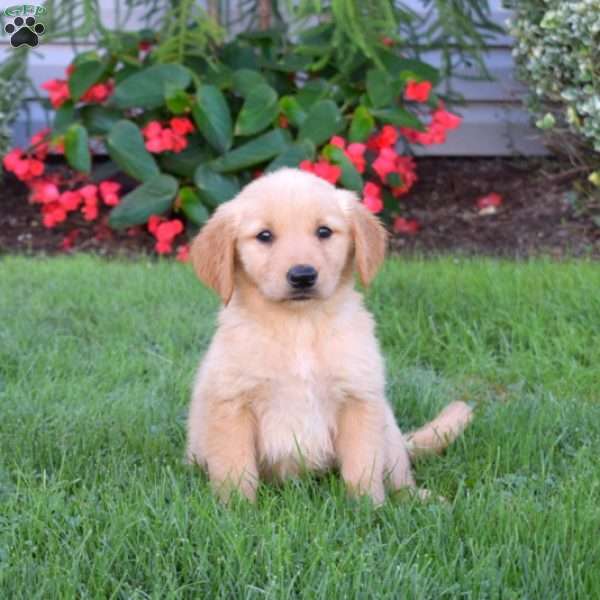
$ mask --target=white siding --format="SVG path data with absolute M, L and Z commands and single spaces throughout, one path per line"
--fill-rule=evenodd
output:
M 542 154 L 544 150 L 537 132 L 531 127 L 529 117 L 522 104 L 525 87 L 516 81 L 510 47 L 511 39 L 505 35 L 500 35 L 491 43 L 485 57 L 487 66 L 494 79 L 490 81 L 479 81 L 460 79 L 452 80 L 452 87 L 464 96 L 465 104 L 454 109 L 464 117 L 462 128 L 451 133 L 446 144 L 426 148 L 416 152 L 439 155 L 495 155 Z M 72 60 L 73 52 L 68 42 L 57 42 L 42 45 L 31 56 L 29 71 L 35 86 L 49 79 L 63 76 L 65 67 Z M 43 126 L 46 117 L 38 102 L 31 98 L 15 126 L 15 142 L 22 144 L 27 135 L 27 123 L 33 132 Z M 491 0 L 494 21 L 503 25 L 509 16 L 509 11 L 502 9 L 500 0 Z M 113 7 L 113 0 L 100 0 L 104 21 L 110 20 Z M 0 40 L 0 56 L 11 50 L 5 37 Z M 435 53 L 429 53 L 423 57 L 435 65 L 439 59 Z M 409 0 L 416 9 L 419 5 L 419 0 Z M 474 75 L 467 71 L 464 75 Z

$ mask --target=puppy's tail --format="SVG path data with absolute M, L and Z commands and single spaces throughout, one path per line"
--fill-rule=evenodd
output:
M 461 434 L 473 418 L 472 408 L 463 401 L 455 401 L 444 408 L 436 418 L 419 429 L 407 435 L 407 446 L 411 459 L 432 454 L 439 454 Z

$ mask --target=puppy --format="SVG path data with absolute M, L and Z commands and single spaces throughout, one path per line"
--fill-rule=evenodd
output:
M 190 252 L 199 279 L 219 294 L 225 306 L 220 311 L 217 330 L 197 374 L 188 420 L 187 459 L 206 468 L 212 485 L 225 501 L 234 489 L 254 501 L 259 480 L 292 477 L 305 470 L 322 471 L 337 466 L 351 494 L 368 494 L 377 505 L 385 500 L 385 481 L 392 490 L 415 486 L 409 455 L 440 451 L 459 434 L 470 419 L 470 410 L 464 403 L 453 403 L 439 418 L 406 440 L 401 433 L 385 396 L 384 362 L 374 333 L 374 323 L 353 283 L 355 270 L 364 286 L 371 282 L 384 258 L 387 240 L 383 226 L 350 192 L 340 190 L 312 174 L 292 169 L 283 169 L 251 182 L 232 200 L 220 206 L 195 239 Z

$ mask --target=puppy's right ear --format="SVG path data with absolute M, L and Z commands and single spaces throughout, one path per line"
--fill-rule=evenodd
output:
M 202 228 L 192 243 L 190 253 L 193 265 L 200 280 L 207 286 L 216 291 L 226 306 L 229 302 L 233 293 L 234 283 L 235 236 L 232 214 L 227 205 L 221 205 Z

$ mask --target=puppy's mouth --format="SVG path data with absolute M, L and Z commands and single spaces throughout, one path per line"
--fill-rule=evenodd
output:
M 299 301 L 298 302 L 310 300 L 315 299 L 317 296 L 315 292 L 302 291 L 304 292 L 298 292 L 290 294 L 286 299 L 293 302 Z

